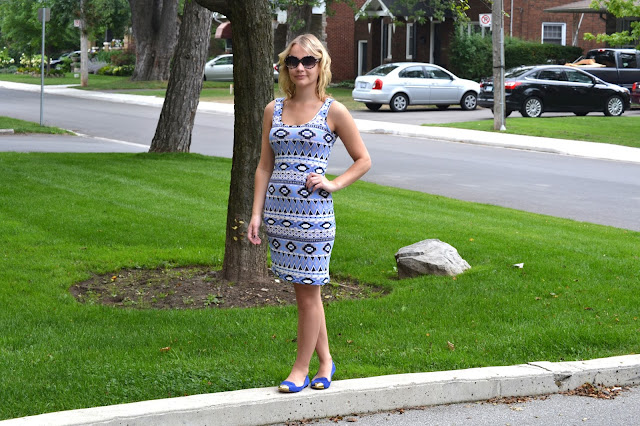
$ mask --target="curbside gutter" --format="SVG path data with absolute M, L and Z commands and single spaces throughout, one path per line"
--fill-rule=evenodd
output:
M 121 425 L 136 426 L 159 425 L 263 425 L 289 421 L 373 412 L 413 407 L 488 400 L 495 397 L 531 396 L 554 393 L 574 389 L 585 383 L 601 384 L 606 386 L 621 385 L 640 385 L 640 354 L 573 362 L 535 362 L 513 366 L 477 368 L 439 372 L 405 374 L 335 381 L 329 390 L 319 391 L 307 389 L 295 394 L 279 394 L 275 387 L 233 391 L 67 411 L 0 421 L 0 426 L 40 426 Z

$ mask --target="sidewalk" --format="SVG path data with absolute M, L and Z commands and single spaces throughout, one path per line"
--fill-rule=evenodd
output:
M 640 163 L 640 148 L 636 148 L 600 143 L 517 135 L 495 132 L 488 132 L 450 128 L 425 126 L 368 120 L 356 119 L 356 123 L 360 131 L 364 133 L 390 134 L 406 137 L 426 138 L 453 142 L 474 144 L 558 154 L 636 163 Z M 164 99 L 150 96 L 96 92 L 75 89 L 67 86 L 45 86 L 45 94 L 69 96 L 113 102 L 126 103 L 162 107 Z M 210 102 L 199 102 L 198 111 L 234 115 L 234 105 Z M 9 89 L 36 92 L 40 92 L 40 86 L 0 81 L 0 87 Z
M 640 385 L 640 355 L 625 356 L 574 362 L 536 362 L 513 366 L 480 368 L 439 372 L 407 374 L 334 381 L 329 389 L 322 391 L 307 389 L 295 394 L 280 394 L 274 387 L 207 394 L 53 413 L 2 421 L 0 426 L 33 426 L 126 425 L 130 426 L 183 425 L 263 425 L 297 420 L 330 417 L 422 406 L 478 401 L 501 397 L 542 395 L 575 389 L 585 383 L 594 383 L 606 386 Z
M 334 381 L 330 389 L 323 391 L 305 390 L 296 394 L 280 394 L 274 387 L 207 394 L 61 412 L 1 421 L 0 426 L 141 425 L 260 425 L 290 421 L 412 407 L 487 400 L 500 397 L 543 395 L 573 389 L 587 382 L 605 385 L 640 385 L 640 355 L 630 355 L 595 360 L 553 363 L 544 361 L 512 366 L 478 368 L 462 370 L 395 375 Z M 429 138 L 456 142 L 487 145 L 630 162 L 640 163 L 640 149 L 595 143 L 511 135 L 507 134 L 362 120 L 355 120 L 361 132 L 392 134 L 407 137 Z M 90 92 L 64 87 L 46 87 L 46 93 L 156 106 L 161 107 L 163 100 L 155 97 Z M 201 102 L 198 110 L 233 115 L 233 105 Z M 38 86 L 0 82 L 0 87 L 18 90 L 40 91 Z M 340 364 L 336 377 L 340 377 Z

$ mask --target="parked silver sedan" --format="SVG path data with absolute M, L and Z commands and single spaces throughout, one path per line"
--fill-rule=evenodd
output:
M 459 78 L 447 70 L 435 64 L 410 62 L 398 62 L 381 65 L 362 76 L 356 78 L 352 96 L 355 101 L 362 102 L 371 110 L 376 111 L 384 104 L 388 104 L 392 111 L 399 112 L 405 111 L 409 105 L 434 105 L 443 110 L 454 104 L 459 104 L 463 110 L 474 110 L 477 105 L 477 97 L 481 86 L 476 82 Z
M 204 81 L 233 81 L 233 54 L 223 54 L 216 57 L 206 63 L 204 73 Z M 274 81 L 277 82 L 279 77 L 278 64 L 274 64 Z

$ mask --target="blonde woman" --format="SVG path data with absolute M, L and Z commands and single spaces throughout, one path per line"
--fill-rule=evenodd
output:
M 251 220 L 248 229 L 248 238 L 254 244 L 260 244 L 259 229 L 264 221 L 271 254 L 272 269 L 276 276 L 294 286 L 298 312 L 297 355 L 289 376 L 277 388 L 282 392 L 298 392 L 310 385 L 315 389 L 329 389 L 335 368 L 330 351 L 320 287 L 329 282 L 329 263 L 335 235 L 335 225 L 332 194 L 356 181 L 368 171 L 371 165 L 370 157 L 352 117 L 343 105 L 329 97 L 325 92 L 331 78 L 331 60 L 325 48 L 314 35 L 306 34 L 294 39 L 280 55 L 279 86 L 286 97 L 274 99 L 264 110 L 261 158 L 255 174 L 255 189 Z M 354 162 L 349 168 L 332 181 L 324 176 L 332 147 L 338 136 Z M 315 350 L 318 357 L 320 370 L 309 382 L 309 364 Z

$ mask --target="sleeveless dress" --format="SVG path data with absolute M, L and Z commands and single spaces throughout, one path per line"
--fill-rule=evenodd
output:
M 273 273 L 288 282 L 312 285 L 322 285 L 329 282 L 329 264 L 335 236 L 335 223 L 332 194 L 322 189 L 311 192 L 305 186 L 307 175 L 312 172 L 324 175 L 328 161 L 336 136 L 329 128 L 326 118 L 333 99 L 327 99 L 312 120 L 302 125 L 287 125 L 282 123 L 283 98 L 276 99 L 269 140 L 275 155 L 274 167 L 267 190 L 263 218 L 269 242 Z

